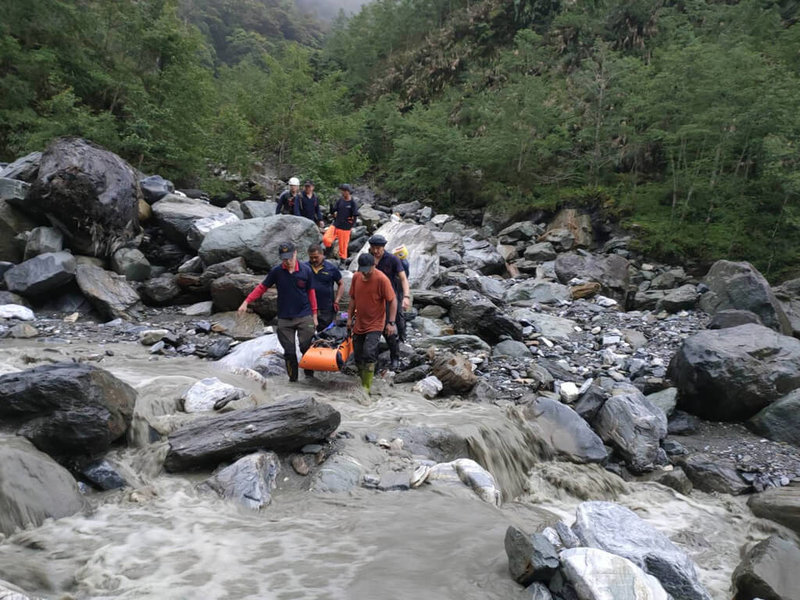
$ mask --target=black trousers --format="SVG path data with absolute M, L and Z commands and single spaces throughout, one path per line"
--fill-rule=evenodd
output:
M 378 349 L 382 331 L 375 331 L 361 334 L 353 334 L 353 342 L 354 360 L 358 366 L 377 362 L 378 356 Z

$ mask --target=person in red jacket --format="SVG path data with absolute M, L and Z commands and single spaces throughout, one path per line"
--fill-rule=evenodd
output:
M 247 297 L 238 308 L 238 312 L 246 312 L 249 304 L 262 296 L 270 287 L 275 286 L 278 294 L 278 322 L 277 335 L 283 349 L 287 373 L 291 382 L 298 381 L 298 362 L 295 341 L 296 336 L 299 343 L 300 352 L 305 353 L 310 346 L 316 329 L 318 308 L 312 280 L 313 276 L 311 269 L 306 264 L 298 262 L 295 245 L 289 242 L 279 245 L 279 257 L 282 263 L 273 267 L 265 278 Z M 306 377 L 313 377 L 313 371 L 305 370 Z
M 388 278 L 383 273 L 376 269 L 374 257 L 369 254 L 362 254 L 358 259 L 358 272 L 353 276 L 350 291 L 350 301 L 348 317 L 348 329 L 353 331 L 353 351 L 363 387 L 369 392 L 372 384 L 380 339 L 382 334 L 389 337 L 396 334 L 396 326 L 395 319 L 398 305 L 397 296 Z

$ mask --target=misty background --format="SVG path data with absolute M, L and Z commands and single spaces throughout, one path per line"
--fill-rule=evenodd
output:
M 315 13 L 320 19 L 329 21 L 336 17 L 340 10 L 344 10 L 347 13 L 357 12 L 361 6 L 369 2 L 371 0 L 296 0 L 297 6 L 307 12 Z

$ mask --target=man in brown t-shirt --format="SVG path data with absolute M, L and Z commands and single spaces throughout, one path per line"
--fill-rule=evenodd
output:
M 353 276 L 350 289 L 350 301 L 348 321 L 348 329 L 353 331 L 353 346 L 356 363 L 363 386 L 369 393 L 373 379 L 380 338 L 383 333 L 388 337 L 396 333 L 395 319 L 397 310 L 397 296 L 388 278 L 381 272 L 376 270 L 374 257 L 369 254 L 362 254 L 358 259 L 358 272 Z

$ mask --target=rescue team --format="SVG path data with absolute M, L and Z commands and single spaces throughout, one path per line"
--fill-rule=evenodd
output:
M 358 207 L 348 183 L 339 186 L 342 195 L 329 208 L 334 221 L 323 236 L 323 244 L 329 251 L 337 240 L 340 261 L 327 260 L 322 245 L 314 243 L 306 249 L 308 262 L 300 262 L 294 242 L 279 244 L 278 251 L 280 263 L 271 269 L 265 278 L 244 300 L 237 311 L 244 312 L 272 286 L 277 290 L 278 316 L 277 335 L 284 352 L 286 370 L 290 381 L 298 381 L 299 372 L 297 349 L 303 354 L 311 347 L 315 333 L 323 331 L 334 322 L 344 290 L 340 268 L 346 266 L 350 234 L 358 215 Z M 405 321 L 403 313 L 411 307 L 408 253 L 403 245 L 390 254 L 385 252 L 387 241 L 382 235 L 373 235 L 369 240 L 369 253 L 358 256 L 358 268 L 351 281 L 347 329 L 352 338 L 355 361 L 363 387 L 369 391 L 373 380 L 381 335 L 385 338 L 390 352 L 390 369 L 397 370 L 400 365 L 399 345 L 405 338 Z M 294 177 L 289 180 L 289 190 L 280 194 L 275 214 L 288 214 L 308 218 L 322 229 L 325 225 L 313 181 L 306 180 L 301 193 L 299 180 Z M 304 376 L 314 377 L 314 370 L 304 370 Z

